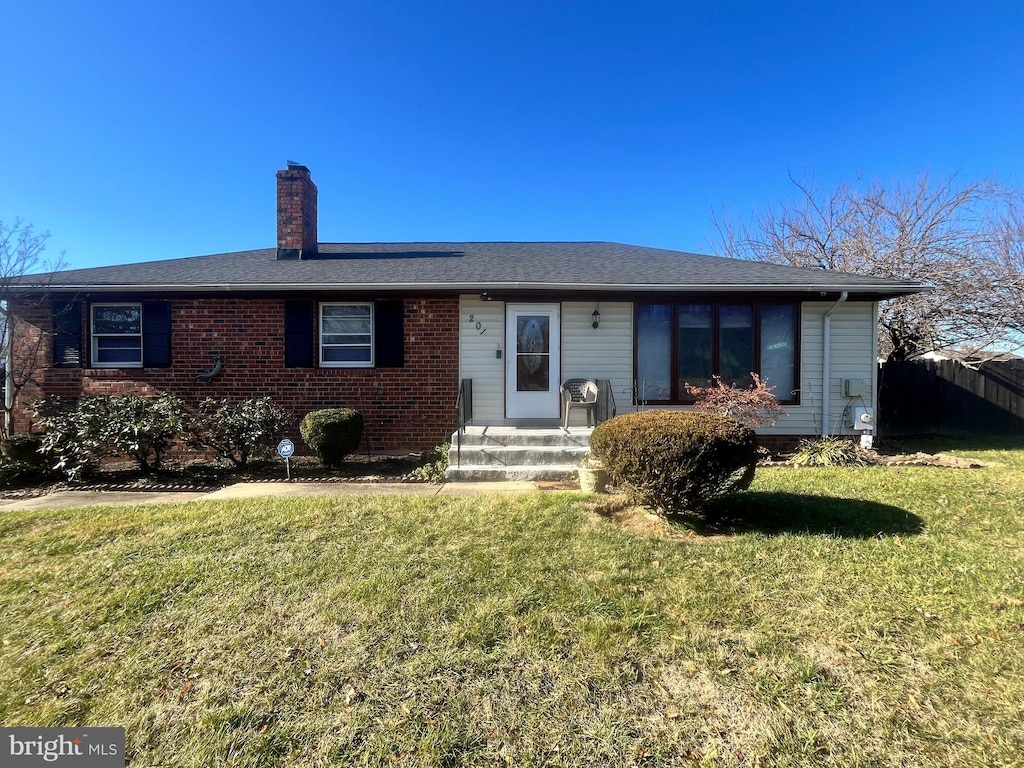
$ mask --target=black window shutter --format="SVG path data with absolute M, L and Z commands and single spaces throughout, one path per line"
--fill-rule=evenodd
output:
M 83 344 L 82 301 L 54 301 L 53 306 L 53 366 L 58 367 L 81 367 L 83 363 L 82 348 Z
M 170 301 L 143 301 L 142 306 L 143 353 L 143 367 L 171 367 L 171 312 Z
M 374 313 L 374 351 L 375 367 L 382 368 L 398 368 L 404 366 L 404 306 L 401 300 L 382 300 L 375 302 Z
M 314 306 L 311 300 L 287 300 L 285 304 L 285 367 L 313 367 L 314 335 Z

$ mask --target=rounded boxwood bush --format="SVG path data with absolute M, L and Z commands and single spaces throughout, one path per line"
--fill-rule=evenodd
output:
M 306 444 L 325 466 L 338 467 L 344 462 L 345 458 L 357 448 L 362 437 L 364 426 L 363 417 L 359 412 L 351 409 L 325 409 L 309 412 L 304 418 L 300 426 L 300 434 Z
M 707 503 L 716 497 L 750 487 L 758 458 L 755 431 L 735 420 L 714 413 L 655 410 L 619 416 L 603 423 L 594 430 L 590 440 L 591 451 L 603 462 L 610 476 L 637 502 L 668 515 L 700 514 Z

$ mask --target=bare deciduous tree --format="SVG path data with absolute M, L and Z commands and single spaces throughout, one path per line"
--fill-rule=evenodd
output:
M 998 246 L 1000 259 L 998 273 L 997 290 L 1004 305 L 1008 327 L 1020 339 L 1024 339 L 1024 194 L 1014 200 L 1003 216 L 1000 231 L 1002 238 Z
M 0 220 L 0 322 L 3 326 L 3 356 L 6 368 L 4 419 L 0 429 L 6 435 L 9 430 L 13 406 L 19 392 L 34 379 L 42 352 L 49 340 L 49 335 L 37 333 L 21 333 L 21 316 L 47 301 L 46 293 L 54 274 L 64 268 L 64 252 L 51 260 L 44 255 L 49 232 L 36 233 L 32 226 L 15 219 L 10 225 Z M 11 312 L 11 301 L 16 292 L 20 313 Z
M 830 194 L 820 193 L 813 183 L 801 183 L 790 177 L 799 195 L 793 204 L 774 206 L 748 220 L 715 219 L 719 239 L 713 245 L 720 254 L 733 257 L 917 281 L 933 286 L 936 290 L 884 302 L 880 308 L 879 351 L 890 360 L 906 360 L 935 350 L 965 360 L 977 360 L 1020 348 L 1024 342 L 1023 220 L 1020 192 L 990 179 L 962 183 L 955 177 L 937 180 L 923 173 L 912 182 L 888 188 L 880 183 L 842 185 Z

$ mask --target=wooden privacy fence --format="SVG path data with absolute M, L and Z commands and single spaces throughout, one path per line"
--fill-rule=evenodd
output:
M 879 421 L 881 435 L 980 433 L 985 434 L 1024 434 L 1024 360 L 982 363 L 976 371 L 952 360 L 920 360 L 909 362 L 886 362 L 879 367 Z

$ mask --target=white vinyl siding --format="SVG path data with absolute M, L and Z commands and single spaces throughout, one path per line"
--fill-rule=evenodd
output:
M 850 406 L 865 406 L 876 409 L 877 360 L 875 350 L 877 331 L 874 322 L 874 304 L 866 302 L 849 302 L 843 304 L 833 313 L 831 321 L 831 365 L 829 387 L 829 412 L 826 426 L 830 434 L 848 434 L 854 431 L 845 424 L 844 411 Z M 849 398 L 844 396 L 843 383 L 845 379 L 866 379 L 869 383 L 869 394 L 862 397 Z
M 561 306 L 561 346 L 562 354 L 560 380 L 571 378 L 606 378 L 610 380 L 619 414 L 631 410 L 632 360 L 632 306 L 629 302 L 599 303 L 601 318 L 598 330 L 592 327 L 595 302 L 564 302 Z M 507 351 L 503 342 L 505 303 L 498 301 L 481 301 L 477 295 L 465 295 L 460 298 L 460 378 L 471 378 L 473 382 L 473 422 L 477 425 L 500 425 L 505 423 L 504 382 Z M 573 423 L 582 422 L 584 414 L 573 414 Z M 502 358 L 496 355 L 501 348 Z
M 876 406 L 875 389 L 876 369 L 875 348 L 874 303 L 850 301 L 839 305 L 831 316 L 831 367 L 830 371 L 828 429 L 835 434 L 849 434 L 853 431 L 843 423 L 843 413 L 848 405 Z M 835 302 L 809 302 L 802 305 L 800 373 L 800 406 L 784 406 L 788 414 L 772 427 L 762 427 L 757 430 L 765 434 L 808 435 L 821 434 L 823 417 L 822 412 L 823 334 L 824 314 Z M 843 396 L 843 379 L 867 379 L 870 383 L 870 395 L 852 400 Z
M 462 295 L 460 299 L 460 318 L 459 323 L 460 349 L 459 374 L 461 379 L 472 379 L 473 395 L 473 423 L 478 426 L 504 424 L 504 395 L 505 361 L 504 326 L 505 304 L 500 301 L 481 301 L 478 295 Z M 502 358 L 497 357 L 498 350 L 502 350 Z
M 610 378 L 619 414 L 632 411 L 633 359 L 633 308 L 630 302 L 600 302 L 600 328 L 592 329 L 592 316 L 596 302 L 563 302 L 562 307 L 562 378 Z M 843 411 L 849 404 L 876 407 L 876 338 L 874 322 L 877 304 L 851 301 L 839 305 L 832 315 L 831 365 L 828 425 L 834 431 L 848 435 L 852 430 L 843 424 Z M 504 302 L 480 302 L 478 295 L 464 295 L 460 301 L 460 378 L 473 378 L 475 425 L 504 425 Z M 758 428 L 764 434 L 809 435 L 820 434 L 822 422 L 822 363 L 824 314 L 835 302 L 808 302 L 801 305 L 800 368 L 797 377 L 800 405 L 785 405 L 787 413 L 775 426 Z M 843 397 L 843 379 L 868 379 L 870 395 L 854 399 Z M 502 349 L 502 358 L 497 358 L 497 349 Z
M 627 302 L 563 302 L 562 307 L 562 380 L 576 378 L 609 379 L 618 414 L 632 410 L 633 324 L 633 306 Z M 585 425 L 585 413 L 575 411 L 572 415 L 572 425 Z M 600 311 L 599 327 L 594 330 L 592 315 L 596 307 Z

